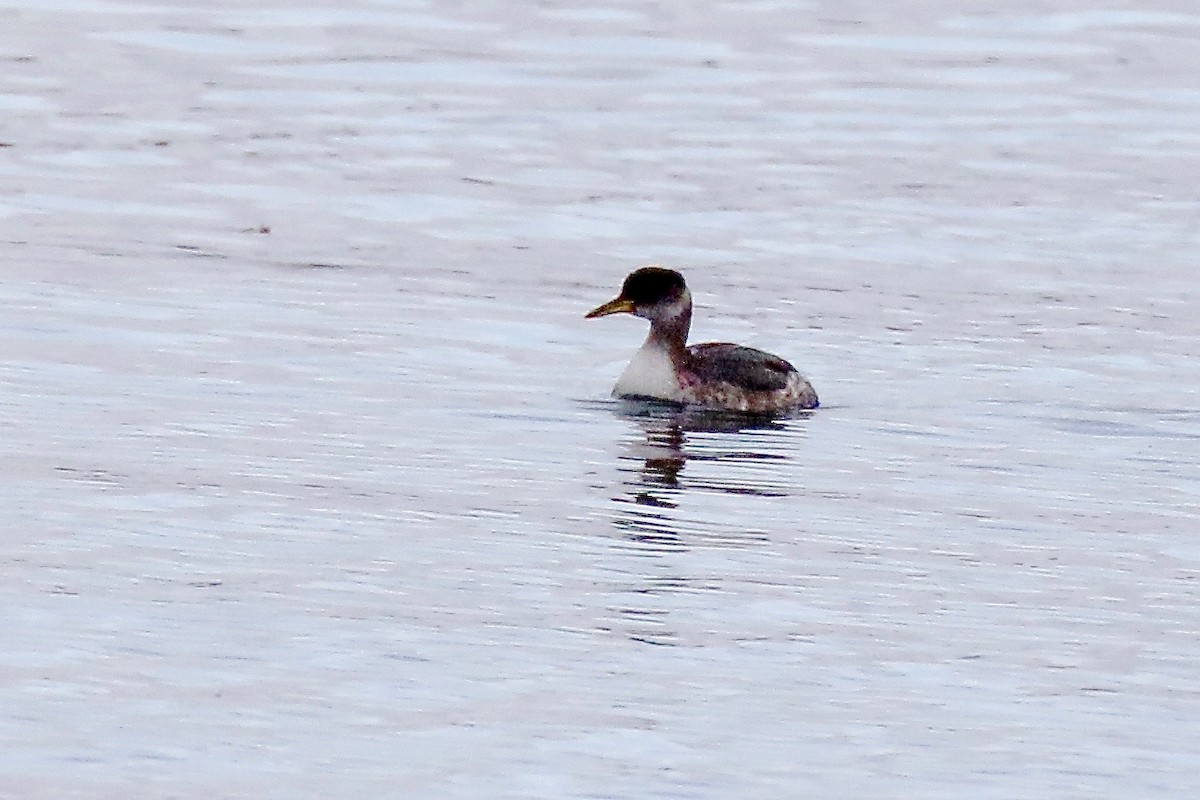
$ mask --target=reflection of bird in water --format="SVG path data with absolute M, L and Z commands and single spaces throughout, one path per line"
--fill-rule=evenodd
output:
M 622 482 L 612 500 L 611 520 L 615 532 L 614 549 L 634 556 L 622 568 L 632 580 L 615 612 L 613 627 L 636 641 L 657 645 L 676 645 L 697 635 L 686 619 L 673 615 L 674 601 L 658 599 L 666 595 L 723 590 L 729 574 L 711 561 L 679 558 L 679 554 L 701 548 L 746 549 L 770 544 L 769 530 L 757 527 L 757 508 L 769 514 L 768 506 L 750 507 L 751 500 L 742 496 L 730 504 L 713 500 L 716 495 L 727 494 L 774 498 L 787 497 L 793 489 L 786 463 L 793 458 L 804 427 L 797 419 L 774 419 L 764 416 L 675 406 L 653 401 L 626 400 L 616 404 L 615 413 L 633 423 L 624 437 L 618 464 Z
M 636 496 L 636 501 L 643 504 L 674 508 L 677 504 L 673 501 L 655 495 L 652 490 L 679 490 L 679 475 L 686 464 L 687 458 L 684 451 L 684 434 L 678 426 L 665 426 L 660 429 L 645 428 L 646 440 L 643 451 L 640 455 L 645 456 L 640 479 L 646 490 Z
M 618 413 L 636 422 L 644 438 L 630 444 L 627 460 L 639 464 L 637 487 L 642 491 L 634 497 L 639 504 L 673 508 L 677 506 L 675 496 L 689 489 L 732 494 L 778 497 L 789 495 L 787 483 L 771 465 L 787 461 L 792 440 L 785 444 L 780 438 L 794 423 L 758 416 L 685 407 L 681 408 L 648 401 L 627 400 L 621 403 Z M 683 474 L 688 462 L 715 464 L 717 473 L 686 479 Z
M 590 311 L 587 318 L 629 312 L 652 322 L 649 335 L 613 388 L 613 396 L 651 398 L 713 409 L 760 413 L 816 408 L 819 400 L 810 383 L 789 362 L 761 350 L 727 343 L 686 344 L 692 316 L 692 299 L 682 275 L 675 271 L 654 266 L 639 269 L 627 276 L 618 297 Z
M 622 493 L 612 498 L 617 506 L 613 524 L 640 550 L 666 552 L 699 546 L 742 547 L 767 541 L 763 531 L 722 520 L 706 519 L 689 512 L 685 499 L 688 492 L 743 495 L 771 498 L 788 496 L 789 487 L 777 468 L 790 457 L 781 452 L 770 452 L 769 443 L 788 430 L 788 422 L 747 415 L 674 407 L 647 401 L 623 401 L 617 412 L 637 423 L 640 433 L 629 438 L 619 468 L 626 476 Z M 698 475 L 684 476 L 689 464 L 711 464 Z M 775 446 L 794 447 L 794 439 Z

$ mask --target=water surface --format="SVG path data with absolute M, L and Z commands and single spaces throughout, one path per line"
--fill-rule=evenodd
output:
M 367 3 L 177 3 L 168 8 L 97 1 L 1 5 L 0 386 L 3 653 L 0 658 L 0 776 L 21 797 L 320 797 L 356 795 L 466 797 L 1182 797 L 1196 794 L 1200 419 L 1196 285 L 1200 14 L 1181 0 L 1142 10 L 1033 2 L 1014 15 L 982 3 L 906 2 L 868 10 L 824 2 L 600 3 L 576 7 Z M 824 405 L 808 416 L 757 422 L 613 402 L 606 392 L 645 332 L 637 319 L 582 320 L 634 266 L 653 261 L 684 269 L 697 298 L 696 337 L 743 342 L 785 355 L 811 377 Z

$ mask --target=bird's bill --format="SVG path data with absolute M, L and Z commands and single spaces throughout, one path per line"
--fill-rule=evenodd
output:
M 586 314 L 585 318 L 594 318 L 619 313 L 633 313 L 634 309 L 634 303 L 630 300 L 619 297 L 599 306 Z

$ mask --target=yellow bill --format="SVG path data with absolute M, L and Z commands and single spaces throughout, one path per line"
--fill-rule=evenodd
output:
M 599 306 L 586 314 L 584 318 L 592 318 L 619 313 L 632 313 L 634 310 L 634 303 L 630 300 L 619 297 Z

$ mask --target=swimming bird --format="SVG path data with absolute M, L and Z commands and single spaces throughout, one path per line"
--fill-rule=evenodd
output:
M 817 408 L 819 400 L 809 381 L 784 359 L 757 349 L 728 343 L 706 343 L 686 346 L 692 315 L 692 298 L 682 274 L 656 265 L 639 268 L 627 276 L 617 297 L 587 313 L 587 319 L 618 313 L 629 313 L 651 321 L 650 333 L 613 388 L 613 397 L 656 399 L 713 409 L 760 413 Z

